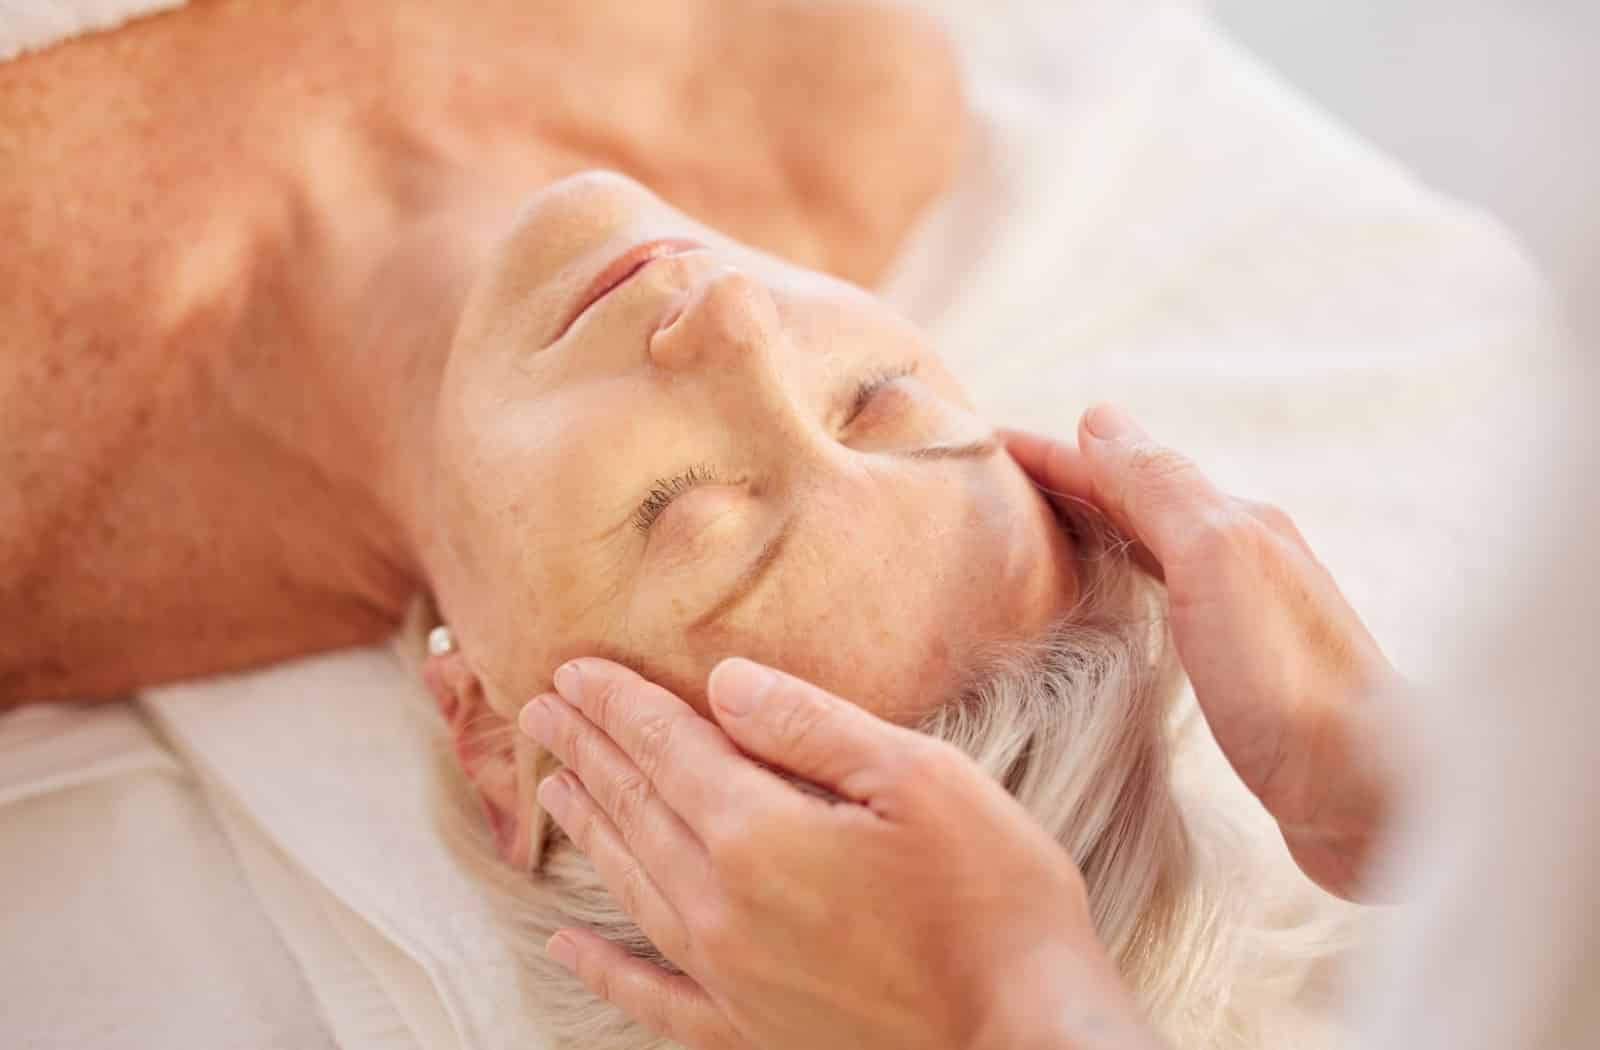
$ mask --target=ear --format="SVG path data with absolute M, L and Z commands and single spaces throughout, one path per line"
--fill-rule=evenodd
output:
M 480 802 L 499 854 L 518 871 L 530 871 L 537 864 L 543 843 L 545 819 L 533 801 L 538 764 L 534 743 L 519 732 L 513 718 L 501 714 L 490 704 L 481 680 L 459 649 L 427 657 L 422 668 L 424 681 L 448 727 L 455 756 Z

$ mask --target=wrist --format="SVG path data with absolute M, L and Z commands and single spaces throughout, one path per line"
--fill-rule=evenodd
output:
M 1018 1026 L 1003 1038 L 986 1040 L 975 1050 L 1167 1050 L 1166 1045 L 1150 1026 L 1132 1010 L 1108 1007 L 1106 1003 L 1079 1003 L 1066 1015 L 1054 1017 L 1041 1016 L 1026 1024 Z
M 1089 952 L 1075 951 L 1069 956 L 1041 965 L 1015 969 L 1007 977 L 1006 989 L 997 997 L 988 1022 L 968 1050 L 1166 1050 L 1165 1044 L 1144 1019 L 1111 960 L 1096 941 Z
M 1387 707 L 1374 691 L 1321 713 L 1293 750 L 1301 767 L 1294 793 L 1263 801 L 1274 817 L 1289 850 L 1304 873 L 1325 890 L 1355 901 L 1387 824 L 1394 795 L 1393 778 L 1383 743 L 1383 724 Z

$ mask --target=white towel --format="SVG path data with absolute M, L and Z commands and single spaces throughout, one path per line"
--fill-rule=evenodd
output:
M 224 807 L 230 832 L 236 841 L 256 840 L 243 857 L 260 883 L 270 882 L 273 916 L 286 925 L 285 937 L 313 969 L 327 948 L 351 948 L 371 979 L 352 972 L 362 1016 L 346 1020 L 345 988 L 315 987 L 336 1028 L 346 1024 L 370 1035 L 369 1012 L 391 1016 L 423 1047 L 537 1048 L 539 1039 L 520 1010 L 515 963 L 503 929 L 469 873 L 439 835 L 434 765 L 438 755 L 428 702 L 416 680 L 388 650 L 381 647 L 288 664 L 267 671 L 152 691 L 142 700 Z M 322 925 L 334 926 L 338 942 L 328 942 Z

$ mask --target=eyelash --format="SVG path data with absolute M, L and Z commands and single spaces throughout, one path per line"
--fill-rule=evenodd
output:
M 718 478 L 710 466 L 701 463 L 670 479 L 658 479 L 633 516 L 633 524 L 640 533 L 647 533 L 658 518 L 679 495 L 699 485 L 716 482 Z
M 717 483 L 720 479 L 712 467 L 705 464 L 698 464 L 671 478 L 658 479 L 633 515 L 633 526 L 641 533 L 647 533 L 658 519 L 679 495 L 702 484 Z M 914 374 L 918 363 L 914 361 L 875 373 L 861 382 L 841 425 L 847 426 L 859 416 L 879 391 L 894 381 Z
M 896 380 L 910 376 L 916 372 L 918 361 L 913 361 L 885 369 L 872 375 L 860 384 L 850 409 L 842 424 L 848 426 L 862 413 L 875 395 L 883 388 Z

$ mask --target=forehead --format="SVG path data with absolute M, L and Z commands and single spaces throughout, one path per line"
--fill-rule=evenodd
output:
M 908 529 L 902 515 L 861 513 L 847 518 L 816 513 L 796 525 L 796 535 L 759 590 L 725 620 L 699 632 L 636 640 L 667 658 L 643 661 L 671 680 L 673 689 L 704 711 L 704 681 L 711 668 L 724 656 L 742 655 L 787 670 L 896 722 L 911 723 L 954 694 L 983 647 L 1040 634 L 1065 608 L 1070 594 L 1046 568 L 1053 563 L 1048 537 L 1030 528 L 1029 506 L 991 507 L 992 513 L 976 515 L 941 490 L 942 498 L 919 507 L 920 530 Z

